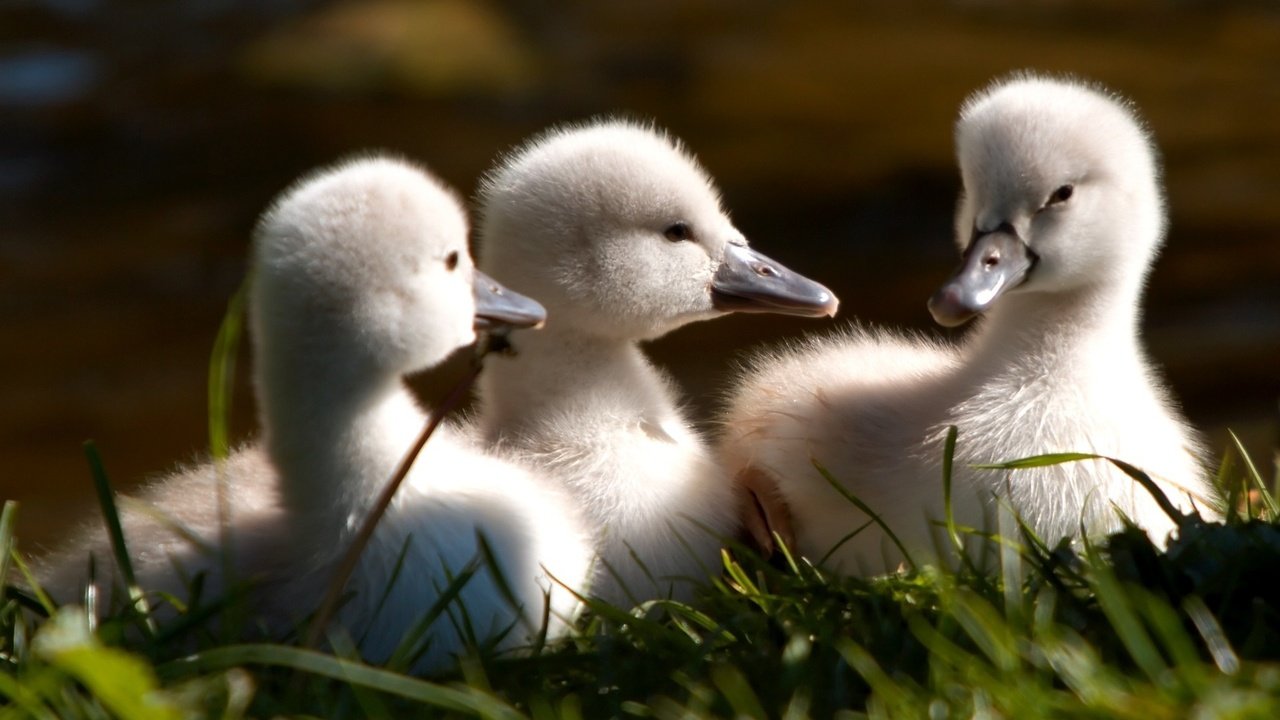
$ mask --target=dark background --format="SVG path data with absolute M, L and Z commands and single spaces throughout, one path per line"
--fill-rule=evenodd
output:
M 92 506 L 90 481 L 79 443 L 94 437 L 119 488 L 194 458 L 206 447 L 207 356 L 227 300 L 243 276 L 246 244 L 255 216 L 292 177 L 358 149 L 388 147 L 425 162 L 466 195 L 495 155 L 551 123 L 619 112 L 656 120 L 684 139 L 717 179 L 738 225 L 760 249 L 832 286 L 842 298 L 842 319 L 931 329 L 923 301 L 956 263 L 949 222 L 957 185 L 950 128 L 960 101 L 995 77 L 1024 67 L 1096 78 L 1136 100 L 1163 149 L 1172 220 L 1168 244 L 1152 278 L 1144 324 L 1148 346 L 1189 413 L 1220 453 L 1228 426 L 1238 430 L 1269 474 L 1280 397 L 1280 8 L 1272 2 L 823 2 L 384 0 L 339 3 L 280 0 L 9 0 L 0 12 L 0 496 L 22 500 L 19 531 L 26 550 L 51 539 Z M 656 343 L 653 354 L 686 387 L 694 411 L 704 418 L 733 358 L 760 341 L 830 327 L 830 322 L 740 317 L 695 325 Z M 240 439 L 253 433 L 253 401 L 241 375 L 233 431 Z

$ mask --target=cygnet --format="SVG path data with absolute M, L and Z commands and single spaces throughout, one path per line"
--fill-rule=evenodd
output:
M 981 314 L 985 316 L 959 345 L 862 327 L 757 356 L 743 372 L 724 412 L 720 457 L 757 498 L 747 519 L 762 545 L 771 548 L 770 529 L 778 531 L 807 556 L 845 573 L 875 573 L 898 567 L 904 557 L 879 526 L 832 487 L 815 464 L 880 516 L 917 561 L 937 560 L 951 552 L 937 525 L 944 520 L 943 448 L 949 426 L 958 428 L 952 495 L 958 525 L 993 531 L 997 504 L 1006 502 L 1045 542 L 1116 530 L 1124 514 L 1162 543 L 1175 525 L 1141 485 L 1102 459 L 1011 472 L 974 467 L 1046 453 L 1082 452 L 1114 457 L 1144 469 L 1182 511 L 1212 507 L 1201 447 L 1144 354 L 1139 338 L 1140 295 L 1165 231 L 1164 205 L 1151 138 L 1130 104 L 1096 86 L 1024 73 L 995 83 L 965 101 L 955 132 L 963 188 L 954 223 L 962 266 L 928 303 L 936 322 L 953 327 Z
M 457 349 L 476 341 L 476 323 L 531 327 L 545 317 L 542 307 L 474 271 L 467 249 L 467 220 L 455 195 L 421 168 L 396 159 L 377 156 L 350 160 L 308 176 L 286 191 L 260 219 L 254 240 L 249 322 L 256 353 L 254 376 L 263 431 L 261 441 L 237 452 L 222 466 L 207 464 L 157 483 L 147 498 L 214 550 L 200 552 L 168 526 L 136 511 L 124 514 L 124 529 L 142 587 L 186 596 L 185 578 L 205 574 L 205 597 L 217 597 L 234 581 L 223 573 L 222 555 L 229 554 L 235 580 L 247 580 L 251 622 L 280 637 L 313 613 L 355 531 L 425 424 L 426 417 L 402 381 L 405 374 L 437 365 Z M 435 618 L 416 641 L 414 670 L 432 671 L 447 667 L 472 639 L 501 651 L 527 645 L 540 634 L 546 612 L 550 637 L 564 634 L 577 611 L 594 556 L 585 526 L 562 486 L 478 446 L 457 428 L 445 424 L 429 439 L 360 558 L 336 621 L 370 662 L 386 661 L 424 619 Z M 77 542 L 46 565 L 44 584 L 62 602 L 81 597 L 86 552 L 92 548 L 100 564 L 110 556 L 102 532 Z M 231 508 L 228 553 L 223 553 L 213 487 L 219 472 L 227 478 Z M 473 573 L 453 601 L 444 594 L 453 581 Z M 113 573 L 98 573 L 101 592 L 118 582 Z
M 545 329 L 518 338 L 518 358 L 493 366 L 480 381 L 479 429 L 487 441 L 516 452 L 562 483 L 585 512 L 602 562 L 591 583 L 594 595 L 623 606 L 655 598 L 689 599 L 696 584 L 719 571 L 722 540 L 738 531 L 737 490 L 681 410 L 673 383 L 647 360 L 638 346 L 686 324 L 736 311 L 822 316 L 834 314 L 838 301 L 828 289 L 755 252 L 725 214 L 712 181 L 695 160 L 670 136 L 651 128 L 617 120 L 550 130 L 499 161 L 481 185 L 480 265 L 496 278 L 538 298 L 549 310 Z

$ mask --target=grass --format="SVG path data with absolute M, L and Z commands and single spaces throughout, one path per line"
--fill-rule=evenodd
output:
M 1095 546 L 1045 548 L 1024 537 L 1025 571 L 1015 593 L 1006 592 L 1005 579 L 929 567 L 874 579 L 833 578 L 794 556 L 772 564 L 738 547 L 724 553 L 724 573 L 707 586 L 694 604 L 654 601 L 630 611 L 595 602 L 575 638 L 525 658 L 471 657 L 456 674 L 428 681 L 290 644 L 211 644 L 178 659 L 146 635 L 121 643 L 119 633 L 93 632 L 79 609 L 61 608 L 47 618 L 20 609 L 42 604 L 10 586 L 0 615 L 0 694 L 8 703 L 0 717 L 243 717 L 247 716 L 400 717 L 408 713 L 505 718 L 528 717 L 1057 717 L 1174 718 L 1273 717 L 1280 708 L 1280 585 L 1258 575 L 1280 566 L 1280 527 L 1244 513 L 1225 524 L 1192 521 L 1167 551 L 1156 550 L 1142 531 L 1128 529 Z M 7 505 L 0 523 L 0 546 L 12 546 L 14 505 Z
M 21 718 L 461 717 L 523 718 L 696 717 L 1042 718 L 1267 718 L 1280 716 L 1280 580 L 1280 530 L 1277 495 L 1237 441 L 1228 447 L 1217 478 L 1231 505 L 1223 523 L 1179 516 L 1180 536 L 1165 550 L 1154 547 L 1143 532 L 1132 527 L 1094 544 L 1047 546 L 1015 523 L 1002 524 L 1003 538 L 986 539 L 1001 562 L 993 575 L 960 561 L 951 568 L 922 567 L 872 579 L 836 577 L 785 551 L 771 562 L 738 545 L 723 552 L 723 572 L 706 585 L 692 604 L 653 600 L 630 610 L 592 600 L 573 637 L 518 657 L 495 657 L 481 649 L 450 675 L 426 679 L 402 675 L 403 656 L 383 668 L 366 665 L 340 643 L 330 652 L 310 651 L 301 641 L 254 645 L 199 626 L 235 609 L 185 619 L 198 647 L 179 657 L 167 631 L 150 616 L 162 599 L 136 592 L 137 602 L 95 623 L 78 607 L 56 608 L 42 592 L 6 582 L 0 605 L 0 719 Z M 0 514 L 0 577 L 32 580 L 16 540 L 17 506 L 9 502 Z M 109 529 L 119 525 L 106 473 L 93 447 L 87 452 Z M 1014 461 L 1006 467 L 1076 461 L 1087 456 L 1061 455 Z M 947 538 L 956 549 L 973 542 L 948 516 Z M 120 566 L 128 577 L 124 535 L 111 532 Z M 211 372 L 219 396 L 229 393 L 229 375 Z M 1139 483 L 1150 484 L 1137 468 L 1113 461 Z M 224 324 L 219 353 L 236 346 Z M 947 469 L 955 437 L 948 439 Z
M 724 573 L 706 586 L 693 604 L 656 601 L 628 610 L 593 601 L 574 638 L 525 658 L 498 658 L 479 653 L 453 675 L 426 680 L 363 664 L 349 656 L 311 651 L 294 644 L 229 644 L 211 641 L 180 659 L 156 634 L 107 631 L 112 624 L 139 625 L 133 610 L 103 621 L 96 632 L 78 608 L 53 609 L 44 599 L 10 586 L 0 609 L 0 718 L 108 717 L 141 718 L 307 715 L 326 717 L 399 717 L 407 713 L 494 717 L 978 717 L 1064 717 L 1167 718 L 1273 717 L 1280 706 L 1280 585 L 1267 576 L 1280 568 L 1280 527 L 1263 517 L 1270 503 L 1258 497 L 1260 478 L 1247 469 L 1236 477 L 1257 499 L 1219 524 L 1185 517 L 1181 537 L 1162 552 L 1140 530 L 1129 528 L 1096 545 L 1046 547 L 1027 535 L 1019 538 L 1021 562 L 995 576 L 929 567 L 873 579 L 836 578 L 789 554 L 773 564 L 738 546 L 724 552 Z M 16 506 L 9 502 L 0 516 L 0 549 L 20 574 L 26 566 L 14 540 Z

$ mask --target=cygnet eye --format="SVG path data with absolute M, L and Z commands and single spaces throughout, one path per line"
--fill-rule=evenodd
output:
M 668 226 L 664 231 L 664 236 L 669 240 L 673 242 L 689 241 L 693 240 L 693 232 L 688 223 L 681 221 Z
M 446 255 L 445 262 L 446 269 L 451 272 L 455 270 L 459 263 L 459 254 L 456 250 Z
M 1070 183 L 1057 188 L 1049 197 L 1046 202 L 1046 206 L 1058 204 L 1065 202 L 1073 196 L 1074 188 Z

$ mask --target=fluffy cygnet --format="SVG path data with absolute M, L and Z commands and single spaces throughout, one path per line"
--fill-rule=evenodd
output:
M 487 441 L 515 450 L 559 480 L 586 512 L 603 562 L 592 581 L 593 594 L 620 604 L 661 597 L 689 598 L 693 583 L 719 571 L 721 539 L 738 529 L 736 488 L 679 409 L 673 384 L 645 358 L 637 345 L 683 325 L 734 311 L 774 312 L 808 316 L 833 315 L 837 301 L 827 289 L 752 251 L 722 209 L 708 174 L 671 138 L 650 128 L 615 121 L 551 130 L 499 162 L 481 187 L 480 259 L 487 272 L 533 295 L 547 306 L 549 319 L 543 331 L 518 338 L 519 356 L 493 367 L 480 379 L 480 428 Z
M 455 196 L 421 169 L 394 159 L 372 157 L 350 161 L 309 176 L 284 193 L 260 220 L 255 237 L 250 316 L 263 435 L 261 443 L 237 452 L 225 466 L 232 506 L 230 533 L 236 572 L 253 580 L 251 613 L 275 635 L 288 631 L 315 610 L 337 564 L 372 503 L 424 426 L 426 418 L 401 380 L 406 373 L 436 365 L 457 349 L 474 342 L 476 322 L 529 326 L 543 319 L 542 307 L 475 272 L 467 248 L 467 220 Z M 418 670 L 438 670 L 464 649 L 469 631 L 481 643 L 504 649 L 525 645 L 540 631 L 546 603 L 550 601 L 550 635 L 562 633 L 580 605 L 560 584 L 583 589 L 593 557 L 588 537 L 563 488 L 476 446 L 454 427 L 442 425 L 424 448 L 373 536 L 346 588 L 352 596 L 339 611 L 338 622 L 370 661 L 385 661 L 428 613 L 441 613 L 419 642 Z M 131 515 L 124 528 L 140 569 L 142 587 L 181 591 L 180 574 L 208 573 L 216 591 L 224 584 L 217 553 L 199 554 L 154 522 L 135 529 Z M 176 514 L 210 545 L 218 544 L 218 522 L 212 499 L 213 465 L 162 482 L 150 494 L 163 511 Z M 53 566 L 68 579 L 49 576 L 50 588 L 64 601 L 75 600 L 79 568 L 69 571 Z M 454 602 L 437 607 L 453 578 L 475 571 Z M 83 565 L 85 543 L 59 561 Z M 482 535 L 496 563 L 487 564 L 479 539 Z M 99 562 L 107 556 L 98 540 Z
M 882 518 L 918 560 L 936 559 L 943 513 L 942 467 L 947 426 L 958 427 L 953 491 L 957 524 L 990 529 L 997 500 L 1007 502 L 1048 543 L 1080 534 L 1115 530 L 1123 513 L 1163 543 L 1174 525 L 1142 487 L 1105 461 L 1087 461 L 1013 472 L 977 469 L 972 466 L 1055 452 L 1089 452 L 1122 459 L 1147 471 L 1180 509 L 1206 508 L 1210 497 L 1200 447 L 1143 354 L 1138 335 L 1139 303 L 1144 281 L 1164 234 L 1164 209 L 1151 139 L 1127 102 L 1085 84 L 1021 74 L 977 93 L 964 104 L 955 132 L 963 189 L 955 222 L 963 266 L 929 302 L 938 323 L 957 326 L 979 313 L 986 316 L 959 346 L 860 328 L 760 356 L 745 370 L 724 414 L 721 455 L 729 470 L 754 489 L 769 525 L 793 537 L 800 551 L 844 572 L 876 573 L 897 566 L 903 557 L 864 513 L 845 500 L 813 466 L 816 462 Z M 757 537 L 768 548 L 767 532 Z

